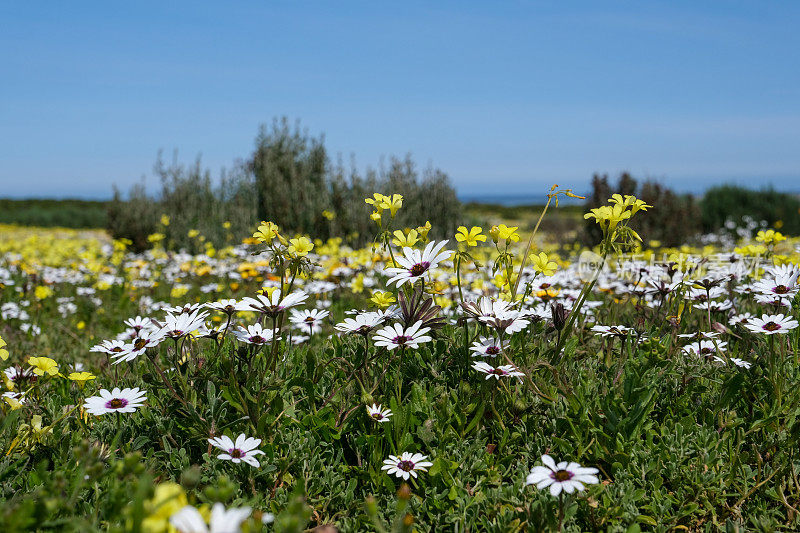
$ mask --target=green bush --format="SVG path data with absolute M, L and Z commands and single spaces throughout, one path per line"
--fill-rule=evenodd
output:
M 247 172 L 239 165 L 232 172 L 223 172 L 218 184 L 213 186 L 209 171 L 202 168 L 199 157 L 191 167 L 179 164 L 176 156 L 168 166 L 159 155 L 153 171 L 161 181 L 161 191 L 155 199 L 148 195 L 143 184 L 138 184 L 131 188 L 127 201 L 122 199 L 120 193 L 115 190 L 114 198 L 109 206 L 108 227 L 113 237 L 130 239 L 135 249 L 143 249 L 149 246 L 147 238 L 151 233 L 160 232 L 165 235 L 165 244 L 170 248 L 199 252 L 207 241 L 217 247 L 233 242 L 233 235 L 240 236 L 249 232 L 256 222 L 255 189 Z M 165 226 L 160 223 L 161 215 L 169 216 L 169 224 Z M 190 230 L 197 230 L 199 236 L 190 236 Z
M 429 168 L 420 173 L 411 157 L 389 159 L 388 167 L 368 168 L 363 177 L 352 164 L 348 170 L 339 158 L 335 165 L 330 161 L 322 137 L 312 138 L 296 124 L 293 128 L 285 118 L 274 121 L 271 127 L 261 126 L 254 152 L 247 162 L 235 165 L 233 171 L 224 174 L 217 185 L 213 184 L 208 170 L 202 168 L 199 159 L 191 166 L 180 165 L 176 159 L 167 166 L 159 155 L 153 171 L 161 181 L 161 192 L 155 197 L 148 196 L 142 184 L 132 187 L 126 201 L 117 190 L 108 209 L 108 227 L 114 237 L 130 239 L 137 250 L 149 246 L 147 236 L 157 231 L 165 234 L 165 243 L 169 248 L 196 251 L 208 242 L 221 246 L 252 231 L 262 219 L 275 222 L 288 234 L 303 233 L 322 239 L 342 235 L 349 243 L 362 245 L 375 235 L 376 228 L 369 218 L 371 207 L 363 201 L 376 192 L 404 195 L 404 205 L 398 214 L 397 227 L 415 227 L 430 221 L 433 227 L 431 237 L 440 238 L 454 233 L 461 220 L 461 206 L 447 175 L 439 169 Z M 167 215 L 171 221 L 167 227 L 160 224 L 160 215 Z M 198 230 L 205 240 L 189 236 L 189 230 Z
M 792 195 L 778 192 L 771 188 L 757 191 L 733 185 L 724 185 L 711 188 L 706 192 L 701 202 L 703 229 L 707 231 L 715 231 L 723 227 L 726 221 L 730 220 L 740 225 L 743 217 L 748 216 L 758 222 L 764 221 L 771 226 L 775 226 L 776 222 L 781 221 L 782 230 L 793 235 L 800 234 L 800 199 Z
M 428 168 L 420 175 L 410 154 L 404 158 L 390 157 L 388 167 L 368 168 L 363 177 L 352 163 L 347 169 L 340 157 L 334 165 L 328 157 L 322 137 L 312 138 L 296 124 L 292 129 L 287 119 L 275 120 L 270 129 L 262 125 L 251 162 L 251 166 L 257 189 L 259 219 L 273 221 L 289 232 L 308 233 L 316 237 L 325 238 L 336 235 L 344 235 L 353 244 L 362 244 L 374 234 L 375 228 L 368 216 L 372 209 L 363 200 L 376 192 L 404 195 L 404 205 L 398 215 L 397 225 L 413 227 L 431 221 L 433 228 L 431 237 L 441 238 L 454 232 L 461 220 L 461 206 L 447 175 L 439 169 Z M 323 211 L 328 211 L 328 217 L 323 216 Z
M 79 228 L 103 228 L 107 225 L 106 214 L 107 202 L 101 201 L 66 199 L 62 200 L 42 199 L 26 199 L 22 200 L 0 199 L 0 223 L 25 225 L 30 226 Z

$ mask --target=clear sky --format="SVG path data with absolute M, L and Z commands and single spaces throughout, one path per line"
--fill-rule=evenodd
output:
M 445 169 L 463 194 L 536 194 L 552 182 L 584 190 L 592 173 L 629 171 L 692 191 L 723 180 L 757 185 L 771 182 L 780 189 L 800 190 L 800 2 L 737 1 L 603 2 L 336 1 L 175 1 L 7 1 L 0 3 L 0 196 L 109 197 L 113 182 L 124 189 L 150 172 L 159 148 L 190 163 L 199 153 L 214 172 L 251 152 L 258 125 L 282 115 L 301 120 L 311 133 L 325 133 L 330 152 L 355 155 L 359 166 L 376 165 L 382 155 L 412 153 L 417 161 Z

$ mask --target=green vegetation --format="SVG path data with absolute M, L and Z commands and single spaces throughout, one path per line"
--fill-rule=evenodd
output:
M 202 168 L 198 160 L 193 166 L 180 165 L 175 159 L 169 167 L 159 158 L 154 169 L 162 185 L 159 195 L 149 194 L 140 184 L 132 188 L 126 198 L 117 191 L 109 209 L 109 229 L 114 237 L 130 239 L 137 249 L 145 249 L 149 234 L 163 233 L 170 248 L 197 249 L 197 242 L 188 234 L 195 229 L 216 247 L 230 244 L 230 235 L 246 233 L 262 220 L 278 220 L 287 233 L 312 233 L 320 238 L 341 237 L 348 243 L 361 245 L 374 236 L 375 229 L 368 216 L 371 208 L 363 200 L 374 192 L 387 191 L 403 195 L 408 209 L 402 212 L 398 221 L 400 228 L 430 221 L 433 227 L 432 237 L 454 232 L 461 220 L 461 206 L 447 175 L 438 169 L 430 168 L 420 172 L 411 157 L 389 159 L 388 167 L 368 168 L 363 175 L 352 165 L 348 169 L 340 160 L 334 163 L 330 160 L 321 138 L 312 138 L 297 125 L 292 128 L 285 117 L 261 128 L 252 157 L 223 175 L 218 185 L 212 184 L 209 171 Z M 164 214 L 171 220 L 168 228 L 158 223 Z
M 47 227 L 88 228 L 101 228 L 106 227 L 108 202 L 100 201 L 69 199 L 0 199 L 0 223 Z
M 757 191 L 733 185 L 724 185 L 710 188 L 701 201 L 702 213 L 702 223 L 705 231 L 713 231 L 722 228 L 728 220 L 737 225 L 741 225 L 744 217 L 749 217 L 756 222 L 765 221 L 769 227 L 778 227 L 792 234 L 800 234 L 800 200 L 797 196 L 778 192 L 770 188 Z

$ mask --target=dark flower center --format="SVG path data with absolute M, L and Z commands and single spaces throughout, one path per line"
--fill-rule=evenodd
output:
M 779 294 L 785 294 L 789 292 L 789 288 L 787 286 L 783 285 L 777 285 L 773 290 L 774 293 Z
M 402 336 L 398 336 L 393 339 L 393 342 L 398 345 L 403 345 L 410 340 L 411 340 L 411 337 L 400 335 Z
M 234 458 L 240 458 L 244 456 L 243 452 L 241 450 L 237 449 L 233 449 L 230 453 L 231 457 Z
M 781 325 L 773 321 L 764 324 L 763 329 L 764 329 L 768 331 L 776 331 L 780 329 L 781 329 Z
M 134 341 L 134 347 L 136 350 L 140 350 L 146 346 L 147 342 L 145 339 L 144 339 L 139 338 Z
M 486 354 L 492 355 L 496 355 L 500 353 L 500 348 L 497 346 L 491 346 L 486 349 Z
M 266 343 L 266 339 L 260 336 L 256 335 L 257 336 L 253 336 L 249 339 L 251 343 L 256 344 L 261 344 Z
M 113 409 L 120 409 L 124 407 L 128 404 L 128 400 L 119 398 L 114 398 L 106 403 L 106 408 Z
M 506 372 L 500 368 L 496 368 L 491 371 L 488 373 L 500 376 L 502 376 L 506 375 Z
M 384 418 L 382 414 L 380 412 L 376 412 L 371 415 L 373 419 L 380 420 L 381 420 Z
M 310 324 L 314 323 L 314 318 L 309 316 L 310 317 L 306 317 L 304 320 L 305 323 Z
M 706 347 L 704 347 L 700 349 L 700 353 L 703 354 L 709 354 L 713 352 L 714 351 L 712 348 Z
M 414 265 L 409 271 L 412 276 L 416 277 L 421 275 L 429 269 L 430 263 L 428 262 L 422 262 Z
M 123 351 L 122 347 L 116 346 L 111 349 L 112 352 L 116 352 L 117 353 Z
M 573 475 L 571 472 L 562 469 L 554 472 L 552 476 L 556 481 L 561 482 L 567 481 L 573 477 Z
M 401 470 L 408 472 L 413 470 L 415 465 L 412 461 L 408 460 L 403 460 L 403 461 L 398 462 L 397 467 Z

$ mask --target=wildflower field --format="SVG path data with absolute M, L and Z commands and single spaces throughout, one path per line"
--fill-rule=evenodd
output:
M 201 254 L 175 250 L 169 241 L 166 215 L 143 253 L 98 231 L 0 226 L 0 348 L 4 385 L 0 431 L 0 531 L 148 532 L 367 531 L 800 531 L 800 376 L 797 304 L 800 240 L 755 223 L 702 237 L 679 248 L 664 248 L 629 225 L 659 210 L 632 196 L 615 195 L 583 218 L 602 235 L 592 248 L 550 240 L 536 222 L 533 230 L 504 225 L 460 227 L 448 240 L 428 238 L 431 225 L 422 219 L 415 228 L 395 227 L 403 196 L 375 194 L 362 205 L 375 233 L 371 244 L 355 250 L 338 237 L 325 241 L 281 231 L 280 220 L 264 222 L 250 234 L 230 236 L 231 245 L 217 249 L 196 229 L 185 236 Z M 568 191 L 552 189 L 542 217 L 550 216 Z

